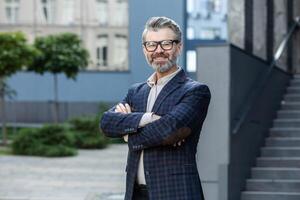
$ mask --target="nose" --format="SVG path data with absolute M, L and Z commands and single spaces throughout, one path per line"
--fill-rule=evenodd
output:
M 160 44 L 158 44 L 157 49 L 154 51 L 158 53 L 164 52 L 164 48 L 163 50 Z

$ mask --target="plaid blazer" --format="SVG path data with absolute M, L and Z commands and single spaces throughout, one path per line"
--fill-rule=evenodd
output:
M 204 200 L 203 193 L 197 169 L 195 155 L 202 125 L 206 116 L 208 107 L 210 100 L 210 93 L 209 88 L 205 85 L 186 77 L 185 73 L 182 69 L 176 76 L 165 85 L 157 98 L 152 110 L 152 112 L 162 117 L 160 119 L 149 124 L 142 128 L 138 128 L 139 122 L 141 118 L 146 110 L 147 101 L 150 88 L 146 82 L 133 85 L 129 90 L 127 95 L 122 102 L 127 103 L 132 107 L 132 113 L 126 114 L 114 112 L 115 107 L 104 113 L 99 126 L 107 137 L 121 137 L 127 134 L 129 135 L 128 142 L 129 150 L 126 169 L 127 174 L 126 179 L 126 189 L 125 200 L 132 200 L 133 190 L 136 179 L 138 166 L 141 150 L 144 150 L 144 164 L 145 176 L 150 200 Z M 185 138 L 185 142 L 180 146 L 173 147 L 173 144 Z

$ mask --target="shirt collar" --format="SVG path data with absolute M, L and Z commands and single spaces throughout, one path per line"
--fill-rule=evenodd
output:
M 156 82 L 156 72 L 153 73 L 147 80 L 147 84 L 151 87 L 153 87 L 155 85 L 164 85 L 168 83 L 181 69 L 182 68 L 178 66 L 177 70 L 174 72 L 168 75 L 161 78 Z

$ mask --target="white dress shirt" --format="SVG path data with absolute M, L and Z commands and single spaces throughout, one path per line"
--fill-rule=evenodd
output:
M 158 120 L 161 117 L 152 113 L 152 109 L 157 98 L 159 94 L 163 88 L 171 79 L 175 77 L 175 75 L 179 72 L 181 68 L 179 66 L 178 69 L 174 72 L 157 80 L 156 79 L 156 73 L 154 73 L 148 78 L 147 83 L 151 88 L 148 97 L 147 103 L 146 112 L 142 117 L 139 124 L 139 127 L 142 127 L 154 121 Z M 138 167 L 137 178 L 137 183 L 140 184 L 146 184 L 145 176 L 144 171 L 144 167 L 143 156 L 144 154 L 142 150 L 141 154 Z

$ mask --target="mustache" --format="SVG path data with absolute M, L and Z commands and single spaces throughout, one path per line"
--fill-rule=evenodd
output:
M 160 57 L 167 58 L 169 57 L 169 54 L 165 53 L 156 53 L 158 54 L 153 54 L 152 57 L 152 59 Z

